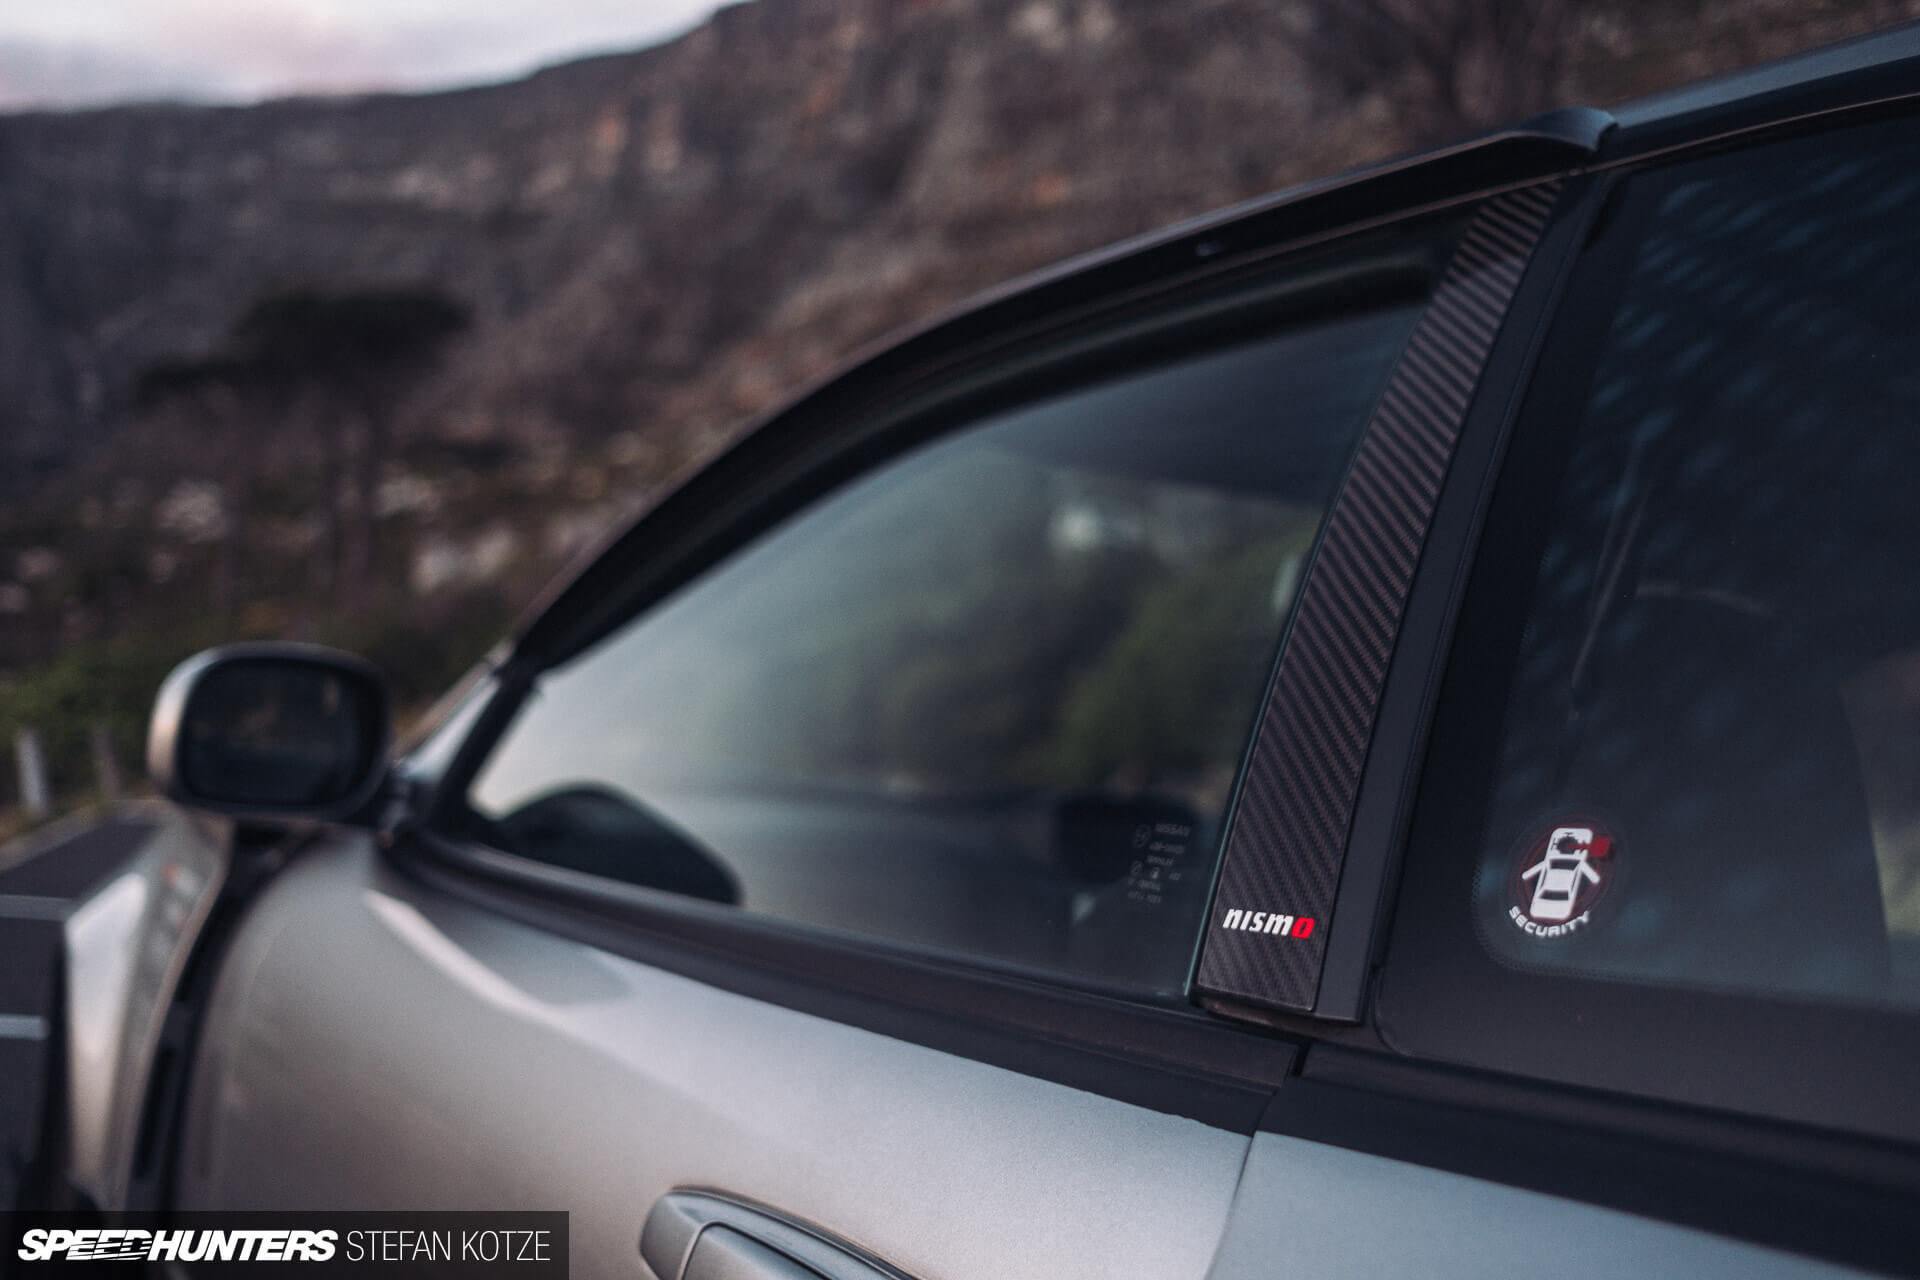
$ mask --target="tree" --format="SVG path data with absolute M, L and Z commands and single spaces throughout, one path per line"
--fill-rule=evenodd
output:
M 214 583 L 214 604 L 222 614 L 230 614 L 236 602 L 244 528 L 253 506 L 252 490 L 259 466 L 258 418 L 273 411 L 265 402 L 270 396 L 270 380 L 258 362 L 244 357 L 219 356 L 205 360 L 165 361 L 146 366 L 135 379 L 135 409 L 144 416 L 177 412 L 191 418 L 203 431 L 195 433 L 196 457 L 213 459 L 224 499 L 226 526 L 220 533 Z
M 296 405 L 319 405 L 332 422 L 322 422 L 326 541 L 335 551 L 343 602 L 350 613 L 362 608 L 375 567 L 378 484 L 403 396 L 468 321 L 463 306 L 437 293 L 415 290 L 387 290 L 330 295 L 308 290 L 269 295 L 252 305 L 234 332 L 245 359 Z M 352 517 L 342 531 L 338 517 L 343 497 Z M 350 466 L 343 447 L 350 431 L 356 438 Z
M 237 322 L 227 349 L 207 359 L 158 362 L 143 370 L 136 381 L 135 404 L 143 415 L 174 413 L 191 418 L 197 459 L 211 458 L 231 508 L 216 572 L 216 601 L 224 611 L 234 604 L 245 521 L 270 433 L 262 428 L 267 423 L 317 435 L 322 472 L 319 507 L 322 528 L 316 543 L 315 579 L 336 587 L 347 613 L 360 612 L 375 571 L 378 486 L 403 398 L 467 320 L 465 308 L 440 294 L 419 290 L 374 290 L 333 295 L 304 290 L 267 295 L 255 302 Z

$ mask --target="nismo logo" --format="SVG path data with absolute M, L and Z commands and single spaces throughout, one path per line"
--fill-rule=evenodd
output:
M 1229 909 L 1221 925 L 1224 929 L 1286 936 L 1303 939 L 1312 936 L 1317 921 L 1311 917 L 1297 917 L 1290 914 Z

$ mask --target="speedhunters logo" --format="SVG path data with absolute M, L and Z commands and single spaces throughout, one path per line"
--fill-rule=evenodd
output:
M 130 1275 L 146 1274 L 148 1268 L 186 1265 L 244 1276 L 291 1266 L 326 1272 L 467 1276 L 565 1277 L 568 1273 L 568 1214 L 541 1212 L 459 1213 L 233 1213 L 75 1215 L 6 1213 L 6 1251 L 0 1254 L 0 1272 L 18 1276 L 72 1271 L 70 1264 L 122 1264 Z
M 246 1261 L 271 1262 L 327 1262 L 335 1256 L 339 1233 L 332 1230 L 150 1230 L 121 1228 L 29 1229 L 24 1232 L 17 1256 L 23 1262 L 62 1260 L 76 1262 L 146 1261 L 215 1262 Z

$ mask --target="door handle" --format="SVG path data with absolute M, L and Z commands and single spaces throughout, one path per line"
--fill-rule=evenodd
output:
M 822 1231 L 764 1207 L 717 1192 L 691 1189 L 672 1191 L 657 1201 L 647 1218 L 639 1242 L 640 1256 L 658 1280 L 912 1280 L 905 1274 L 853 1246 Z
M 818 1273 L 738 1232 L 722 1225 L 711 1225 L 699 1234 L 685 1266 L 682 1280 L 822 1280 Z

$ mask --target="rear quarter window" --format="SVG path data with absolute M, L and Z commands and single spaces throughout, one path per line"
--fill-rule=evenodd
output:
M 1865 1039 L 1890 1053 L 1920 998 L 1920 503 L 1920 235 L 1920 130 L 1899 120 L 1680 164 L 1627 179 L 1578 273 L 1526 406 L 1477 565 L 1416 819 L 1380 1015 L 1404 1049 L 1716 1100 L 1789 1096 L 1785 1075 L 1764 1080 L 1771 1056 L 1823 1032 L 1845 1036 L 1813 1051 L 1839 1062 Z M 1850 1081 L 1800 1078 L 1797 1114 L 1849 1111 L 1876 1128 L 1862 1101 L 1828 1094 L 1860 1085 L 1859 1062 Z M 1771 1021 L 1770 1045 L 1741 1038 Z M 1469 991 L 1482 1007 L 1460 1018 Z

